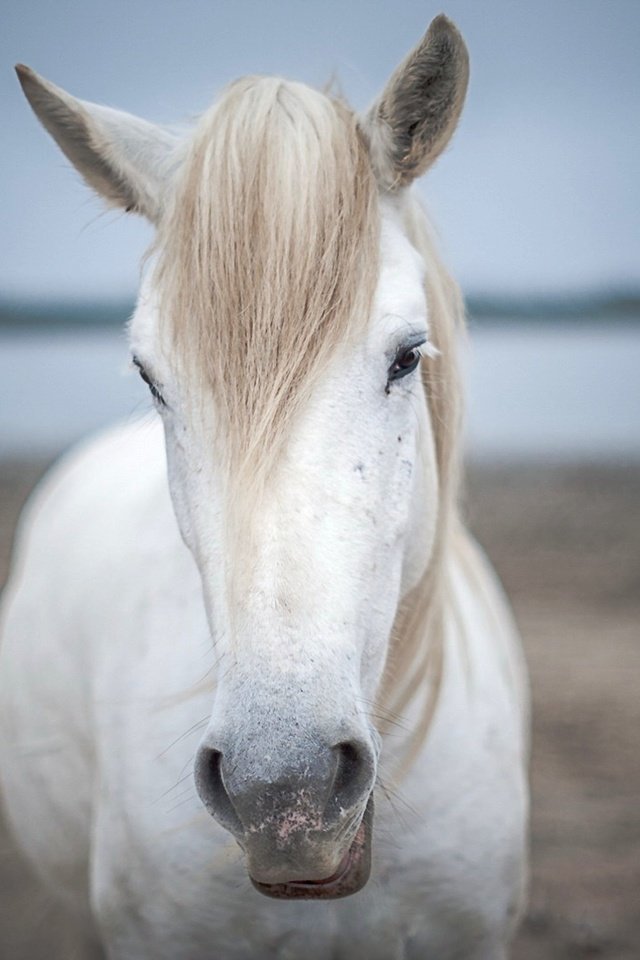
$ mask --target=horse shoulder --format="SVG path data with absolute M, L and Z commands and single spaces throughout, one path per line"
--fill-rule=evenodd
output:
M 135 639 L 122 630 L 128 613 L 144 589 L 144 556 L 185 551 L 177 533 L 167 489 L 161 431 L 153 426 L 135 424 L 110 430 L 67 454 L 45 475 L 26 506 L 19 525 L 11 570 L 2 605 L 0 660 L 0 766 L 3 797 L 16 837 L 42 877 L 71 899 L 85 889 L 97 761 L 97 695 L 102 661 L 108 648 L 112 657 Z

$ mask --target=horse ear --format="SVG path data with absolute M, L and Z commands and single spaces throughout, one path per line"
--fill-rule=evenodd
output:
M 461 35 L 453 23 L 441 14 L 433 20 L 422 40 L 393 74 L 382 95 L 374 104 L 362 122 L 369 141 L 372 162 L 381 187 L 392 192 L 407 185 L 430 167 L 447 145 L 455 129 L 462 110 L 469 77 L 468 51 Z
M 35 114 L 88 184 L 102 196 L 110 205 L 141 213 L 153 222 L 157 222 L 161 213 L 164 188 L 177 164 L 179 139 L 167 130 L 126 113 L 76 99 L 23 65 L 16 65 L 16 71 L 23 90 Z

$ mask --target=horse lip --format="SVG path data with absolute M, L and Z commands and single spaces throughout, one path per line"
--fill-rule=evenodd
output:
M 352 895 L 362 889 L 368 881 L 371 867 L 371 850 L 374 799 L 370 797 L 362 821 L 348 850 L 334 874 L 328 878 L 315 881 L 295 881 L 272 884 L 262 883 L 250 878 L 256 890 L 266 896 L 277 899 L 337 899 Z

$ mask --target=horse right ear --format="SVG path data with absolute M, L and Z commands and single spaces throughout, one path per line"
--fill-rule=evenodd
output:
M 433 20 L 421 42 L 408 56 L 393 74 L 382 95 L 374 104 L 361 123 L 369 142 L 372 163 L 381 188 L 392 192 L 406 186 L 430 167 L 447 145 L 454 131 L 463 107 L 469 76 L 469 62 L 467 48 L 461 35 L 453 23 L 441 14 Z
M 179 139 L 167 130 L 126 113 L 76 99 L 24 65 L 16 65 L 16 71 L 24 93 L 38 118 L 85 180 L 110 205 L 141 213 L 153 222 L 157 222 L 161 214 L 166 184 L 179 162 Z

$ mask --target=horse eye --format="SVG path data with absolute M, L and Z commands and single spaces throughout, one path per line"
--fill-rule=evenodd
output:
M 388 372 L 388 382 L 400 379 L 415 370 L 420 360 L 420 344 L 409 347 L 404 347 L 399 350 Z
M 132 359 L 133 364 L 136 366 L 142 379 L 147 385 L 153 398 L 159 405 L 166 406 L 166 403 L 158 387 L 149 375 L 141 361 L 135 355 Z

